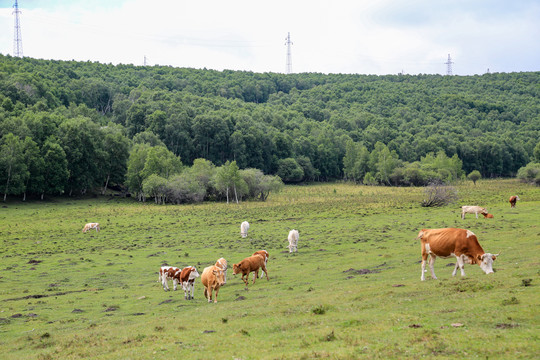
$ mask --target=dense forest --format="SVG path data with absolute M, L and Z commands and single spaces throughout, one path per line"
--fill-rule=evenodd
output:
M 323 181 L 345 179 L 367 184 L 422 185 L 433 179 L 452 180 L 477 171 L 484 177 L 511 177 L 528 164 L 539 162 L 540 116 L 540 72 L 518 73 L 492 73 L 479 76 L 389 75 L 385 76 L 307 73 L 295 74 L 260 73 L 152 66 L 116 65 L 88 62 L 41 60 L 0 55 L 0 192 L 6 195 L 74 194 L 113 186 L 126 189 L 141 199 L 150 196 L 161 201 L 195 201 L 206 198 L 267 197 L 270 190 L 279 188 L 279 182 Z

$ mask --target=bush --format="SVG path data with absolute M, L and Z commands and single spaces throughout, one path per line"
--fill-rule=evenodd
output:
M 532 184 L 539 186 L 540 184 L 540 163 L 532 162 L 523 167 L 518 170 L 517 176 L 520 181 Z
M 434 207 L 443 206 L 452 203 L 458 199 L 457 190 L 453 187 L 437 181 L 429 184 L 424 190 L 424 199 L 422 202 L 422 207 Z

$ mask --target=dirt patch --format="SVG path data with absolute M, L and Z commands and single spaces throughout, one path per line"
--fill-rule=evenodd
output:
M 423 326 L 419 324 L 412 324 L 408 326 L 410 327 L 408 328 L 420 328 Z
M 52 294 L 42 294 L 28 295 L 23 297 L 7 299 L 3 300 L 4 301 L 14 301 L 32 299 L 38 299 L 46 297 L 57 296 L 67 295 L 67 294 L 84 292 L 89 291 L 99 291 L 104 289 L 88 289 L 86 290 L 76 290 L 72 291 L 60 292 Z
M 172 299 L 167 299 L 169 300 L 165 300 L 158 304 L 159 305 L 165 304 L 168 303 L 170 303 L 174 300 Z
M 378 273 L 381 271 L 378 269 L 371 270 L 369 269 L 355 269 L 351 268 L 342 272 L 346 273 L 350 273 L 360 275 L 370 274 L 374 273 Z
M 243 296 L 239 296 L 239 297 L 235 299 L 235 301 L 239 301 L 244 300 L 247 298 Z
M 27 264 L 38 264 L 42 262 L 42 260 L 38 260 L 32 259 L 30 260 L 29 260 Z
M 494 327 L 497 329 L 507 329 L 514 328 L 519 326 L 519 324 L 513 324 L 503 323 L 499 323 Z
M 80 313 L 85 312 L 81 309 L 75 309 L 71 312 L 74 313 Z

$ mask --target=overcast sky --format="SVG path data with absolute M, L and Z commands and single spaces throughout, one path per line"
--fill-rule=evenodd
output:
M 97 61 L 102 63 L 143 65 L 145 55 L 149 65 L 169 65 L 177 67 L 242 70 L 258 72 L 285 72 L 287 49 L 285 38 L 290 31 L 292 43 L 292 69 L 294 73 L 307 72 L 363 74 L 446 74 L 446 63 L 449 53 L 453 62 L 452 68 L 455 75 L 468 75 L 498 72 L 540 71 L 540 0 L 335 0 L 329 1 L 307 0 L 159 0 L 20 0 L 19 4 L 24 56 L 42 59 Z M 0 53 L 13 55 L 14 23 L 13 0 L 0 0 Z

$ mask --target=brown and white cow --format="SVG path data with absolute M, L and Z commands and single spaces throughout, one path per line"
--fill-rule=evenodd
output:
M 263 257 L 264 261 L 265 267 L 267 266 L 267 262 L 269 257 L 269 253 L 265 250 L 259 250 L 261 251 L 257 251 L 252 255 L 257 255 Z M 261 273 L 260 277 L 261 279 L 264 275 L 264 273 L 262 270 Z
M 162 266 L 159 270 L 159 274 L 158 281 L 161 282 L 165 291 L 169 291 L 168 281 L 171 280 L 173 281 L 173 288 L 176 292 L 178 283 L 182 283 L 180 276 L 182 270 L 176 267 L 170 266 Z
M 189 266 L 184 268 L 183 268 L 180 274 L 180 279 L 185 295 L 185 299 L 190 300 L 194 298 L 194 283 L 196 278 L 200 276 L 197 270 L 194 266 Z
M 452 256 L 456 256 L 456 265 L 452 275 L 454 277 L 459 266 L 462 276 L 465 275 L 463 267 L 465 262 L 472 264 L 479 264 L 480 267 L 486 274 L 493 273 L 492 265 L 498 254 L 485 253 L 479 243 L 475 234 L 469 230 L 454 228 L 443 228 L 441 229 L 422 229 L 419 233 L 417 239 L 421 239 L 422 269 L 421 280 L 425 281 L 425 267 L 428 256 L 430 257 L 429 262 L 432 278 L 437 279 L 434 272 L 434 264 L 436 257 L 447 258 Z
M 214 303 L 217 303 L 217 298 L 220 287 L 224 285 L 225 282 L 224 277 L 224 271 L 219 267 L 214 265 L 205 268 L 201 276 L 201 281 L 204 287 L 204 294 L 208 301 L 208 302 L 212 302 L 212 292 L 215 291 L 215 296 Z
M 234 275 L 242 273 L 242 279 L 245 283 L 247 288 L 248 284 L 249 276 L 250 272 L 254 272 L 253 285 L 258 276 L 259 268 L 263 268 L 262 269 L 266 275 L 268 281 L 269 280 L 268 276 L 267 271 L 263 257 L 258 255 L 254 255 L 244 259 L 238 263 L 233 265 L 233 273 Z
M 224 273 L 224 281 L 223 285 L 225 285 L 227 281 L 227 273 L 228 265 L 226 259 L 222 258 L 221 258 L 216 261 L 215 266 L 220 268 Z
M 478 219 L 478 214 L 482 214 L 484 215 L 488 214 L 488 213 L 487 209 L 479 206 L 462 206 L 461 216 L 463 220 L 464 218 L 465 220 L 465 214 L 467 213 L 471 213 L 476 215 L 476 219 Z
M 493 214 L 491 214 L 487 213 L 489 214 L 484 214 L 484 218 L 494 218 Z
M 84 233 L 92 229 L 95 229 L 97 233 L 98 231 L 99 233 L 100 229 L 99 223 L 87 223 L 84 227 L 82 231 Z
M 516 204 L 517 201 L 520 200 L 519 196 L 511 196 L 509 200 L 510 204 L 511 204 L 511 208 L 515 208 Z

